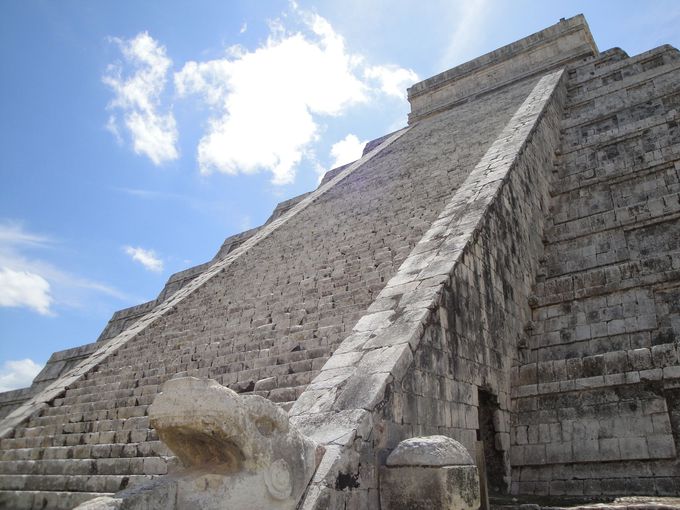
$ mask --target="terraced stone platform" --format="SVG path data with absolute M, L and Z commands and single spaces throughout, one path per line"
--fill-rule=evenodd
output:
M 148 412 L 163 383 L 180 375 L 213 379 L 239 393 L 265 397 L 288 411 L 293 424 L 326 449 L 300 508 L 379 508 L 378 468 L 402 438 L 435 434 L 453 437 L 475 454 L 491 495 L 549 497 L 680 496 L 680 53 L 667 45 L 630 58 L 619 49 L 599 53 L 583 17 L 575 17 L 413 86 L 409 127 L 368 144 L 360 161 L 329 172 L 317 190 L 280 204 L 265 226 L 229 238 L 211 261 L 173 276 L 155 301 L 116 313 L 98 340 L 76 351 L 56 354 L 32 390 L 8 396 L 0 431 L 0 508 L 70 508 L 88 499 L 145 484 L 170 472 L 178 463 L 150 426 Z
M 178 374 L 212 378 L 239 392 L 253 392 L 286 406 L 295 401 L 387 282 L 476 162 L 534 84 L 531 79 L 413 128 L 379 153 L 298 214 L 240 256 L 231 266 L 215 275 L 179 304 L 74 383 L 59 397 L 2 441 L 2 497 L 34 500 L 26 506 L 68 507 L 80 497 L 54 493 L 57 487 L 89 498 L 95 492 L 111 493 L 167 471 L 168 454 L 148 424 L 147 410 L 163 382 Z
M 553 202 L 545 239 L 545 254 L 532 301 L 533 321 L 529 343 L 522 353 L 525 363 L 519 366 L 514 394 L 517 411 L 513 428 L 513 479 L 517 492 L 542 495 L 614 495 L 625 493 L 676 495 L 680 484 L 678 412 L 680 313 L 680 108 L 680 53 L 671 47 L 661 47 L 630 59 L 620 51 L 610 51 L 569 70 L 568 101 L 562 125 L 563 140 L 552 191 Z

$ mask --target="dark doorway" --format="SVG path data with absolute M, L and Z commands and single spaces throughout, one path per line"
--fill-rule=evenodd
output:
M 484 461 L 486 470 L 487 488 L 490 497 L 506 494 L 508 488 L 504 478 L 506 473 L 505 472 L 504 452 L 496 448 L 496 432 L 494 422 L 494 416 L 499 410 L 499 406 L 497 397 L 491 393 L 479 387 L 478 392 L 479 409 L 478 407 L 479 417 L 478 440 L 483 443 Z

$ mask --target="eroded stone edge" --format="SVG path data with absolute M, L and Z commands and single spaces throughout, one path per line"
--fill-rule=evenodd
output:
M 356 439 L 370 437 L 373 420 L 373 412 L 384 397 L 387 385 L 404 377 L 411 363 L 430 315 L 435 310 L 444 287 L 449 281 L 464 252 L 474 241 L 487 211 L 498 197 L 513 168 L 520 162 L 524 151 L 564 77 L 564 68 L 543 76 L 460 187 L 456 190 L 438 218 L 424 235 L 360 320 L 289 411 L 291 421 L 305 434 L 326 447 L 326 454 L 310 484 L 300 508 L 315 509 L 332 488 L 335 477 L 345 463 L 344 458 Z

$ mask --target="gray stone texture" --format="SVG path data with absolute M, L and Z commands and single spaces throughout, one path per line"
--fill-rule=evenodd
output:
M 522 323 L 530 318 L 530 308 L 505 295 L 504 288 L 529 296 L 532 275 L 538 266 L 530 251 L 541 247 L 540 225 L 547 208 L 549 185 L 543 173 L 560 141 L 557 128 L 565 98 L 564 74 L 556 71 L 540 80 L 514 84 L 518 88 L 531 87 L 530 92 L 460 187 L 453 194 L 439 216 L 354 329 L 291 410 L 293 421 L 307 434 L 329 447 L 312 485 L 302 508 L 342 508 L 356 499 L 366 501 L 365 508 L 378 508 L 378 469 L 403 439 L 416 436 L 443 435 L 457 439 L 469 451 L 475 451 L 479 417 L 478 387 L 491 388 L 502 398 L 494 417 L 498 432 L 492 440 L 503 446 L 502 456 L 508 460 L 510 421 L 510 372 L 516 353 L 515 338 L 523 331 Z M 363 357 L 338 378 L 331 390 L 316 384 L 324 385 L 326 368 L 335 377 L 334 359 L 359 351 Z M 353 485 L 337 490 L 339 481 L 356 480 Z M 454 306 L 452 284 L 457 296 L 464 297 Z M 335 434 L 318 433 L 321 424 Z M 338 413 L 355 419 L 338 422 Z M 525 215 L 525 221 L 509 221 L 519 214 Z M 502 473 L 509 483 L 509 464 Z M 384 363 L 376 364 L 373 357 L 384 359 Z
M 480 506 L 479 480 L 476 467 L 472 465 L 459 465 L 457 466 L 406 466 L 390 467 L 386 466 L 381 468 L 380 508 L 384 510 L 428 510 L 432 509 L 451 510 L 477 510 Z
M 508 491 L 518 496 L 589 497 L 630 494 L 680 495 L 680 128 L 680 54 L 667 45 L 630 58 L 619 48 L 599 53 L 580 15 L 416 85 L 409 92 L 413 107 L 409 127 L 368 144 L 360 161 L 329 172 L 317 190 L 281 204 L 264 226 L 227 239 L 213 261 L 172 276 L 156 301 L 116 313 L 98 341 L 71 353 L 56 353 L 33 387 L 0 398 L 0 508 L 69 508 L 98 496 L 144 495 L 150 508 L 160 508 L 177 488 L 163 482 L 178 463 L 149 422 L 149 408 L 165 382 L 177 376 L 210 378 L 240 394 L 264 396 L 289 412 L 291 424 L 325 449 L 299 509 L 380 508 L 381 467 L 402 440 L 440 434 L 459 441 L 469 452 L 482 451 L 491 495 Z
M 428 436 L 424 437 L 413 437 L 400 442 L 387 458 L 386 465 L 391 467 L 396 466 L 428 466 L 432 467 L 443 466 L 455 466 L 474 465 L 474 461 L 467 450 L 458 442 L 447 436 Z
M 66 456 L 78 455 L 91 461 L 92 474 L 101 472 L 100 464 L 112 464 L 113 473 L 150 477 L 163 473 L 145 471 L 142 459 L 159 455 L 165 460 L 170 453 L 159 441 L 156 432 L 149 427 L 147 410 L 162 384 L 176 374 L 211 378 L 240 393 L 253 392 L 258 382 L 276 377 L 275 388 L 255 392 L 283 405 L 297 399 L 333 351 L 347 335 L 440 212 L 449 197 L 464 179 L 531 89 L 533 82 L 500 91 L 430 122 L 413 127 L 387 148 L 369 153 L 372 158 L 286 222 L 279 223 L 285 216 L 268 225 L 277 227 L 204 283 L 195 278 L 195 290 L 138 332 L 127 330 L 125 343 L 59 392 L 46 408 L 35 413 L 1 443 L 8 470 L 30 480 L 37 499 L 48 480 L 44 474 L 44 452 L 63 448 Z M 122 476 L 111 481 L 112 492 L 126 487 Z M 36 456 L 29 470 L 15 460 Z M 71 464 L 64 459 L 63 468 Z
M 511 461 L 513 468 L 513 491 L 522 494 L 549 495 L 615 495 L 622 494 L 677 495 L 680 482 L 677 457 L 680 434 L 675 417 L 680 413 L 676 392 L 678 377 L 680 242 L 679 217 L 680 103 L 680 54 L 667 45 L 630 59 L 619 50 L 604 53 L 569 69 L 569 99 L 562 124 L 562 152 L 558 159 L 545 238 L 545 254 L 535 288 L 530 336 L 514 371 L 513 399 L 518 413 L 513 415 Z

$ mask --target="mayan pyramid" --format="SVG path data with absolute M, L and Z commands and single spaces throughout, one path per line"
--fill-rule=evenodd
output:
M 54 354 L 31 388 L 0 394 L 0 508 L 68 509 L 97 497 L 119 495 L 91 508 L 184 508 L 175 477 L 192 459 L 225 468 L 213 476 L 252 476 L 251 489 L 277 501 L 261 508 L 379 509 L 387 487 L 386 460 L 405 439 L 435 436 L 454 438 L 475 460 L 483 487 L 492 501 L 608 501 L 617 495 L 680 496 L 680 52 L 668 45 L 631 57 L 619 48 L 599 52 L 583 16 L 576 16 L 414 85 L 408 91 L 411 110 L 406 128 L 368 143 L 360 160 L 329 172 L 316 190 L 280 204 L 265 225 L 227 239 L 212 261 L 172 276 L 156 300 L 116 313 L 96 342 Z M 209 421 L 222 413 L 244 413 L 240 436 L 222 432 L 230 421 Z M 287 445 L 301 445 L 275 461 L 271 453 Z M 272 462 L 259 480 L 264 448 Z M 226 499 L 224 508 L 240 508 Z

